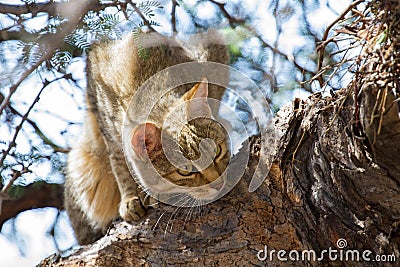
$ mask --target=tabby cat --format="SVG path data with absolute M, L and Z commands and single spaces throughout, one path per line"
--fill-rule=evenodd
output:
M 179 44 L 171 38 L 158 37 L 163 44 L 147 48 L 145 57 L 140 54 L 132 36 L 123 39 L 95 45 L 87 57 L 87 106 L 82 135 L 79 141 L 69 154 L 65 187 L 65 206 L 79 243 L 84 244 L 92 242 L 102 236 L 113 220 L 119 217 L 126 221 L 137 221 L 145 214 L 147 205 L 141 189 L 135 182 L 130 172 L 124 157 L 122 139 L 123 120 L 132 97 L 143 83 L 153 75 L 167 67 L 196 60 Z M 131 130 L 131 146 L 133 154 L 139 159 L 144 159 L 147 154 L 158 173 L 167 180 L 179 186 L 194 187 L 205 185 L 215 180 L 224 172 L 230 156 L 229 147 L 226 132 L 221 125 L 213 120 L 207 101 L 202 101 L 208 97 L 220 100 L 225 88 L 208 83 L 206 79 L 196 84 L 184 85 L 176 93 L 167 95 L 160 105 L 165 107 L 154 114 L 150 120 Z M 185 112 L 175 114 L 183 117 L 180 121 L 186 121 L 179 132 L 166 130 L 166 134 L 178 142 L 182 155 L 191 160 L 196 160 L 201 152 L 201 140 L 208 137 L 214 141 L 213 161 L 208 167 L 201 170 L 194 165 L 178 168 L 169 163 L 161 145 L 162 123 L 172 108 L 185 101 L 197 99 L 201 101 L 191 101 L 186 105 Z M 228 57 L 225 46 L 213 43 L 204 46 L 201 55 L 209 61 L 227 63 Z M 204 112 L 203 118 L 191 119 L 191 113 Z M 203 198 L 202 194 L 192 193 L 194 198 Z M 163 81 L 154 86 L 163 87 Z M 227 79 L 227 74 L 220 79 Z M 203 76 L 199 72 L 199 79 Z M 139 178 L 146 180 L 146 176 Z

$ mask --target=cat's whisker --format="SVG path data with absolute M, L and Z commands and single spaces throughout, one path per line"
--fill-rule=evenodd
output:
M 184 221 L 184 225 L 187 224 L 185 223 L 191 219 L 191 215 L 196 206 L 197 201 L 194 197 L 193 199 L 193 203 L 191 204 L 187 214 Z
M 172 206 L 168 206 L 166 210 L 160 215 L 155 224 L 152 228 L 152 232 L 153 230 L 154 232 L 157 227 L 159 223 L 163 217 L 166 213 Z
M 181 200 L 185 201 L 181 205 L 176 208 L 170 217 L 167 223 L 164 233 L 164 237 L 165 237 L 168 230 L 168 225 L 169 227 L 170 221 L 174 222 L 173 221 L 176 217 L 180 209 L 182 209 L 192 198 L 190 196 L 186 196 L 181 199 Z M 173 227 L 173 223 L 172 222 L 169 231 L 170 232 L 172 232 Z
M 196 200 L 194 199 L 192 199 L 192 202 L 194 202 L 189 205 L 190 206 L 189 210 L 188 210 L 184 220 L 183 227 L 183 229 L 185 229 L 186 223 L 190 220 L 191 216 L 191 212 L 194 206 L 193 204 L 195 204 Z
M 197 198 L 193 206 L 192 215 L 190 216 L 195 215 L 196 212 L 197 214 L 197 211 L 199 207 L 198 208 L 199 204 L 198 205 L 199 201 L 198 202 Z
M 152 228 L 152 229 L 154 232 L 157 227 L 162 218 L 171 207 L 172 209 L 172 206 L 168 206 L 168 207 L 160 216 L 157 220 L 155 224 Z
M 158 201 L 156 203 L 150 204 L 149 203 L 148 207 L 153 207 L 157 206 L 162 202 Z
M 187 196 L 184 198 L 181 199 L 185 201 L 180 205 L 177 208 L 173 214 L 172 213 L 171 219 L 174 220 L 178 214 L 179 210 L 185 207 L 190 202 L 192 198 L 189 196 Z M 172 229 L 172 224 L 171 226 L 171 231 Z
M 187 198 L 191 198 L 183 193 L 181 193 L 177 195 L 179 196 L 183 195 L 181 196 L 183 197 L 179 197 L 177 201 L 167 208 L 167 210 L 161 214 L 161 215 L 158 219 L 153 229 L 155 229 L 158 224 L 163 216 L 172 208 L 179 205 L 178 204 L 178 203 Z M 169 222 L 171 219 L 171 218 L 175 212 L 176 211 L 174 211 L 171 216 L 168 220 L 166 228 L 168 227 Z M 174 195 L 169 198 L 176 197 L 178 196 L 176 195 Z
M 203 200 L 199 200 L 199 206 L 198 204 L 199 213 L 199 217 L 203 216 L 202 211 L 203 213 L 204 207 L 204 201 Z
M 156 222 L 152 229 L 154 231 L 164 215 L 172 208 L 175 206 L 168 206 L 168 207 L 160 216 Z M 166 199 L 169 199 L 173 197 L 176 197 L 176 195 L 174 195 L 168 198 Z M 178 201 L 174 203 L 174 205 L 178 203 L 181 199 L 178 199 Z M 179 193 L 178 197 L 180 195 L 184 195 L 184 193 Z

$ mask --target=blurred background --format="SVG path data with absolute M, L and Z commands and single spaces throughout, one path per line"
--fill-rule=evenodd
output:
M 260 87 L 274 112 L 296 97 L 303 98 L 315 92 L 326 94 L 344 87 L 351 78 L 349 71 L 322 69 L 323 65 L 341 64 L 343 70 L 347 69 L 349 62 L 340 60 L 344 57 L 351 59 L 351 55 L 341 51 L 342 47 L 352 45 L 345 37 L 326 44 L 323 53 L 317 53 L 322 41 L 336 38 L 334 29 L 326 30 L 353 1 L 347 0 L 245 0 L 224 1 L 218 0 L 102 1 L 85 0 L 79 1 L 0 0 L 0 224 L 0 266 L 34 266 L 43 258 L 54 253 L 66 254 L 77 244 L 62 204 L 64 173 L 68 152 L 78 139 L 82 124 L 86 83 L 85 74 L 85 60 L 92 44 L 96 42 L 122 38 L 131 31 L 136 37 L 151 28 L 165 35 L 171 35 L 176 31 L 181 38 L 216 27 L 226 40 L 231 58 L 230 65 L 244 73 Z M 238 111 L 242 110 L 240 100 L 226 96 L 225 100 Z M 351 21 L 351 15 L 342 19 Z M 318 79 L 319 75 L 330 79 Z

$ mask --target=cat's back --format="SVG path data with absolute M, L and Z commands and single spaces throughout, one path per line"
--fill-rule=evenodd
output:
M 194 60 L 187 55 L 184 49 L 177 44 L 172 38 L 165 37 L 158 34 L 144 34 L 140 39 L 134 38 L 132 34 L 129 34 L 121 40 L 117 40 L 96 44 L 89 53 L 87 62 L 88 84 L 95 84 L 97 88 L 92 88 L 97 91 L 107 90 L 112 91 L 120 98 L 130 98 L 137 88 L 142 84 L 150 77 L 156 73 L 170 66 Z M 151 43 L 146 41 L 150 39 L 154 41 Z

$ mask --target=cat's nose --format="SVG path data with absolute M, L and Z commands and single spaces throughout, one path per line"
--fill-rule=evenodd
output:
M 218 191 L 222 189 L 224 185 L 224 181 L 222 180 L 220 181 L 219 181 L 215 183 L 211 183 L 210 186 L 212 188 L 217 190 Z
M 214 163 L 211 163 L 207 168 L 202 170 L 201 173 L 205 179 L 209 182 L 213 182 L 214 181 L 220 177 L 220 174 Z

